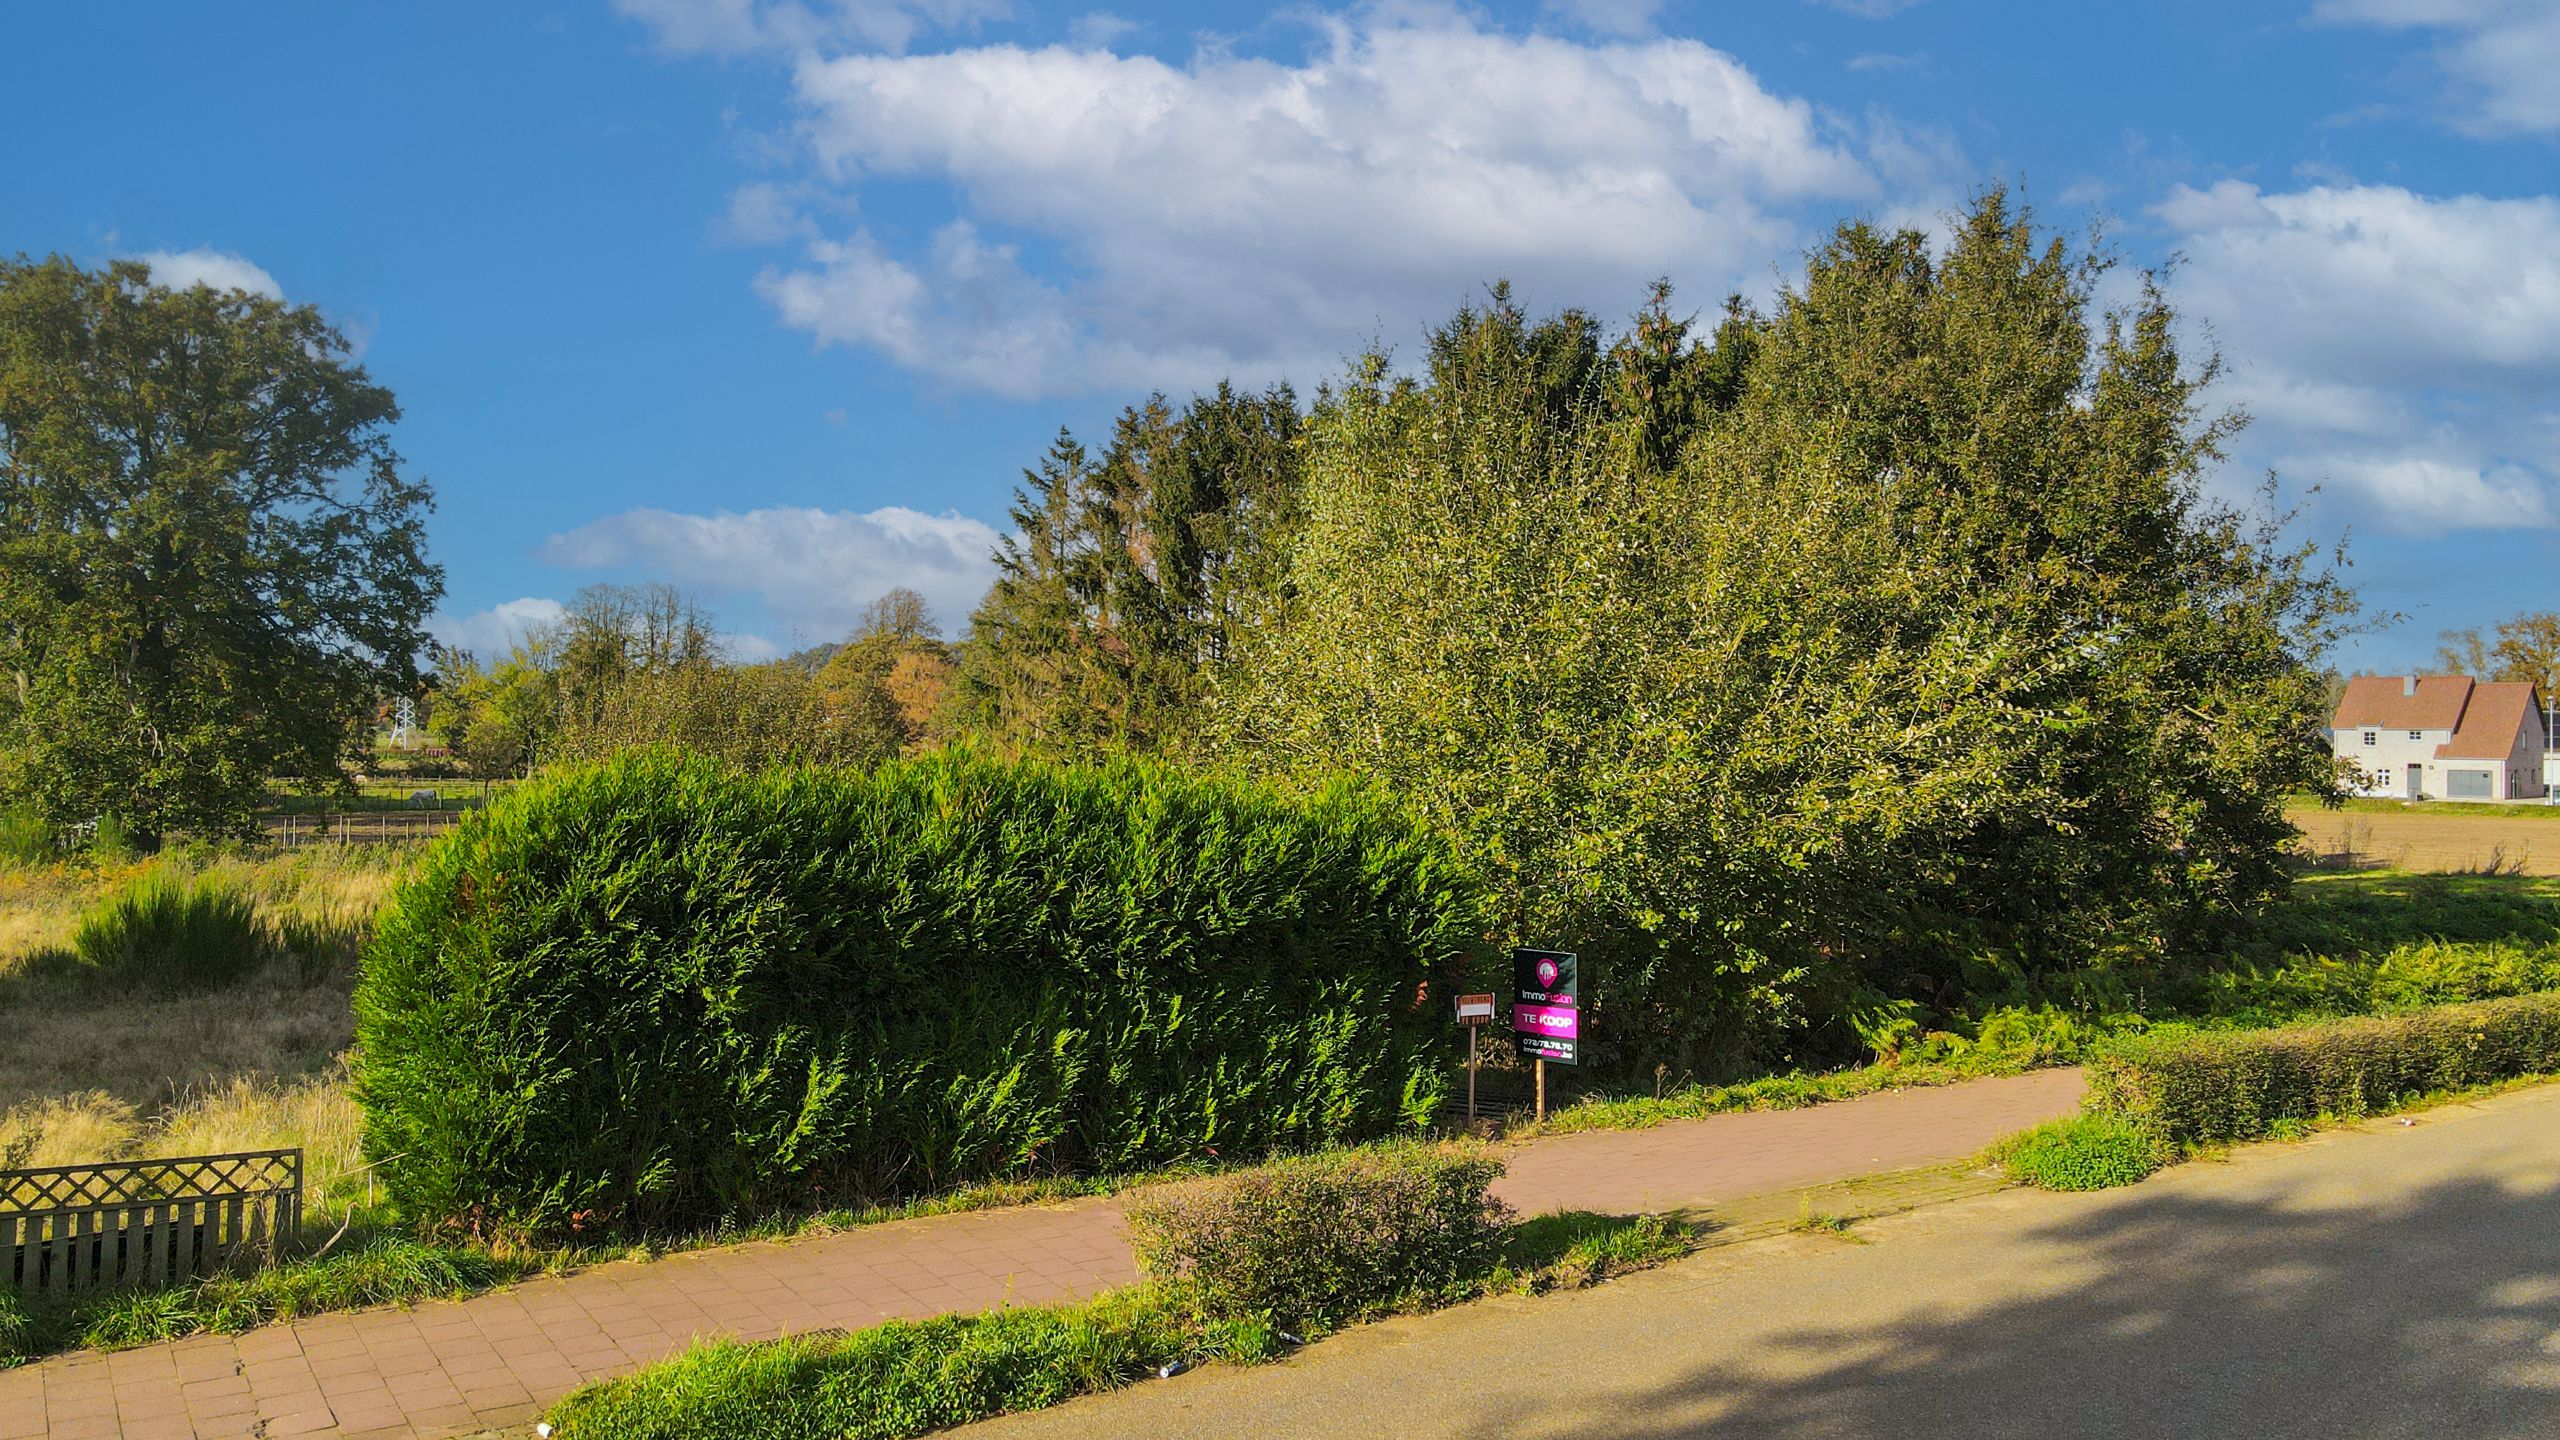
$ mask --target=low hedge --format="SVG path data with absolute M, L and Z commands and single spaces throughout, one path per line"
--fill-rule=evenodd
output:
M 2110 1042 L 2087 1063 L 2091 1109 L 2136 1123 L 2175 1143 L 2234 1141 L 2263 1135 L 2278 1122 L 2364 1114 L 2425 1094 L 2486 1084 L 2527 1075 L 2560 1072 L 2560 994 L 2541 994 L 2451 1006 L 2405 1014 L 2263 1030 L 2182 1032 Z
M 1473 966 L 1484 929 L 1482 895 L 1445 840 L 1376 791 L 1343 786 L 1303 795 L 1134 761 L 1083 769 L 952 754 L 859 770 L 738 771 L 696 758 L 646 751 L 528 783 L 434 846 L 392 898 L 368 952 L 358 993 L 355 1092 L 367 1115 L 366 1146 L 393 1199 L 413 1218 L 483 1230 L 655 1230 L 813 1204 L 914 1195 L 993 1176 L 1135 1169 L 1191 1158 L 1303 1149 L 1419 1128 L 1439 1104 L 1447 1073 L 1445 991 Z
M 1188 1285 L 1208 1314 L 1224 1318 L 1259 1316 L 1302 1331 L 1327 1329 L 1411 1303 L 1465 1293 L 1501 1261 L 1509 1211 L 1488 1193 L 1503 1165 L 1480 1147 L 1414 1144 L 1290 1158 L 1236 1173 L 1142 1190 L 1123 1209 L 1139 1265 L 1151 1278 Z

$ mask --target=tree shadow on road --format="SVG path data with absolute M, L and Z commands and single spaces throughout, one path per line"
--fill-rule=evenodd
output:
M 2057 1440 L 2104 1437 L 2560 1436 L 2560 1175 L 2525 1193 L 2480 1180 L 2436 1186 L 2406 1204 L 2310 1209 L 2160 1189 L 2025 1232 L 2021 1242 L 2048 1257 L 2030 1297 L 1960 1313 L 1920 1295 L 1876 1307 L 1901 1317 L 1884 1323 L 1841 1318 L 1732 1348 L 1753 1362 L 1708 1358 L 1673 1384 L 1634 1394 L 1565 1386 L 1552 1404 L 1506 1410 L 1499 1433 L 1525 1437 L 1605 1435 L 1635 1440 L 1809 1440 L 1813 1437 L 2029 1436 Z M 1728 1346 L 1707 1310 L 1695 1343 L 1705 1358 Z

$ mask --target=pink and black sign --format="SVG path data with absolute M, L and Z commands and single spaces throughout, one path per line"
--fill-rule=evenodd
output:
M 1514 953 L 1515 993 L 1510 1022 L 1521 1056 L 1569 1065 L 1578 1064 L 1579 1022 L 1577 956 L 1570 952 L 1518 948 Z

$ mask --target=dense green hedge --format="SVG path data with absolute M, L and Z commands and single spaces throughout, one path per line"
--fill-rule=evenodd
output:
M 2090 1103 L 2098 1113 L 2124 1117 L 2176 1142 L 2239 1140 L 2265 1134 L 2276 1122 L 2366 1113 L 2416 1096 L 2560 1070 L 2560 995 L 2543 994 L 2493 1000 L 2397 1015 L 2266 1030 L 2186 1032 L 2112 1042 L 2088 1062 Z
M 1113 1169 L 1382 1135 L 1419 1124 L 1439 1102 L 1448 1032 L 1444 995 L 1483 932 L 1479 894 L 1441 840 L 1375 793 L 1343 787 L 1304 797 L 1139 763 L 1079 769 L 950 755 L 863 771 L 799 769 L 750 774 L 652 751 L 531 783 L 440 843 L 393 898 L 358 989 L 357 1093 L 367 1112 L 367 1146 L 394 1198 L 420 1219 L 490 1228 L 655 1228 L 850 1195 L 881 1196 L 1033 1169 Z
M 1188 1285 L 1208 1314 L 1226 1319 L 1257 1315 L 1299 1329 L 1328 1329 L 1425 1298 L 1453 1295 L 1476 1285 L 1501 1257 L 1509 1212 L 1488 1194 L 1503 1165 L 1480 1148 L 1416 1143 L 1289 1158 L 1249 1170 L 1143 1190 L 1126 1204 L 1125 1213 L 1139 1265 L 1151 1278 Z

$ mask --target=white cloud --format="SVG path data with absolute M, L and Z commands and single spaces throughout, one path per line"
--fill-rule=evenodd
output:
M 1068 34 L 1070 43 L 1078 48 L 1093 49 L 1107 49 L 1117 41 L 1134 33 L 1141 28 L 1137 22 L 1107 11 L 1093 11 L 1078 16 L 1069 23 Z
M 921 592 L 948 630 L 958 630 L 994 579 L 992 552 L 1000 539 L 993 527 L 959 514 L 929 515 L 897 506 L 862 513 L 786 507 L 699 516 L 644 508 L 613 515 L 549 539 L 542 554 L 551 563 L 582 569 L 629 568 L 683 585 L 753 595 L 777 624 L 800 644 L 840 639 L 850 632 L 865 604 L 900 585 Z
M 2484 136 L 2560 132 L 2560 42 L 2560 7 L 2549 0 L 2324 0 L 2314 11 L 2315 18 L 2335 23 L 2442 32 L 2445 39 L 2430 52 L 2447 83 L 2453 125 Z
M 796 51 L 831 44 L 900 51 L 922 34 L 937 29 L 968 27 L 1009 14 L 1009 0 L 746 0 L 612 0 L 615 11 L 648 27 L 663 50 L 677 54 L 741 54 L 766 49 Z
M 2283 194 L 2228 181 L 2206 190 L 2180 187 L 2155 209 L 2188 259 L 2176 282 L 2181 309 L 2212 324 L 2215 339 L 2235 361 L 2229 389 L 2261 422 L 2247 445 L 2298 479 L 2325 481 L 2390 527 L 2415 533 L 2485 527 L 2542 527 L 2560 523 L 2560 475 L 2553 470 L 2554 440 L 2560 438 L 2560 199 L 2435 198 L 2388 186 L 2316 186 Z
M 815 176 L 848 189 L 876 179 L 945 181 L 963 212 L 919 244 L 872 228 L 810 243 L 798 263 L 766 273 L 758 286 L 786 321 L 825 342 L 867 346 L 929 376 L 1018 397 L 1093 389 L 1200 384 L 1230 371 L 1252 378 L 1330 370 L 1363 335 L 1401 336 L 1502 276 L 1540 303 L 1630 307 L 1647 277 L 1674 271 L 1703 293 L 1763 288 L 1772 264 L 1805 238 L 1799 208 L 1875 199 L 1882 189 L 1843 122 L 1766 90 L 1738 60 L 1690 39 L 1584 45 L 1550 35 L 1508 35 L 1432 7 L 1320 19 L 1320 44 L 1299 64 L 1205 51 L 1181 65 L 1087 49 L 990 46 L 927 55 L 803 57 L 795 76 Z
M 503 656 L 532 631 L 559 623 L 567 613 L 561 602 L 549 598 L 522 597 L 459 618 L 440 614 L 430 618 L 427 629 L 439 642 L 468 651 L 485 662 Z
M 241 290 L 279 300 L 283 298 L 282 288 L 268 271 L 233 252 L 201 247 L 180 251 L 146 251 L 127 257 L 149 265 L 154 283 L 172 289 L 185 289 L 200 284 L 219 290 Z
M 1926 55 L 1918 53 L 1899 53 L 1871 52 L 1856 55 L 1844 62 L 1845 68 L 1853 72 L 1897 71 L 1921 69 L 1927 62 Z

